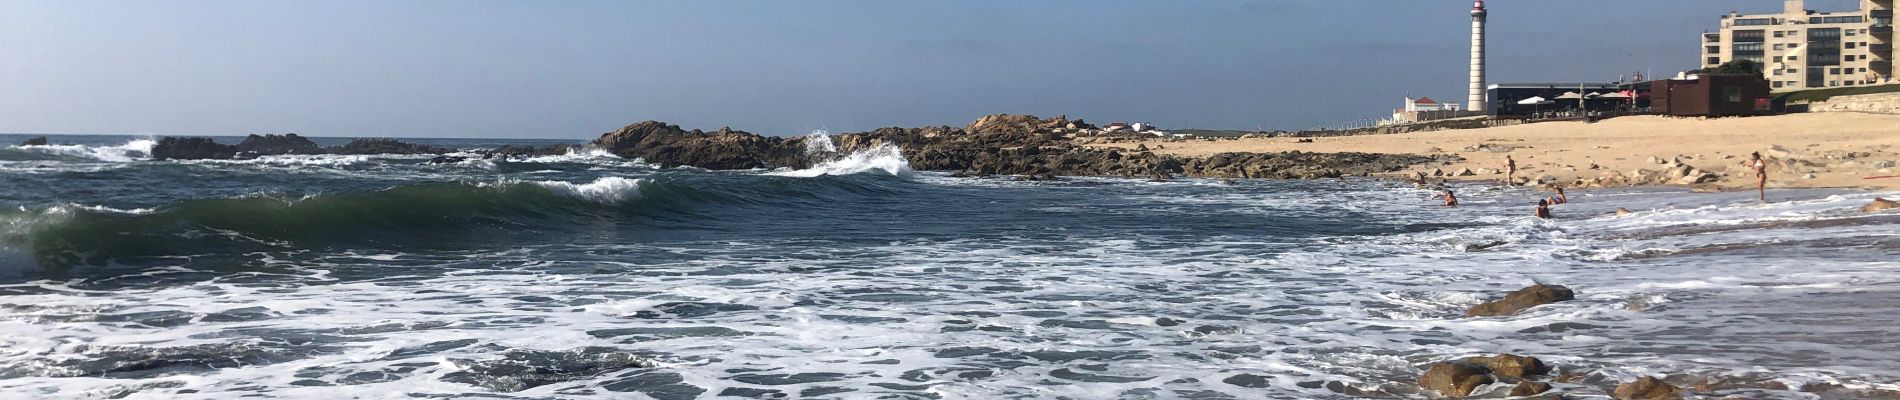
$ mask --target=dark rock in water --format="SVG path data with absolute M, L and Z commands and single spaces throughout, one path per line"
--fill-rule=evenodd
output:
M 451 156 L 436 156 L 428 161 L 428 164 L 448 164 L 459 163 L 467 160 L 467 157 Z
M 803 138 L 789 139 L 763 136 L 745 132 L 726 129 L 710 133 L 697 130 L 687 131 L 678 126 L 654 121 L 644 121 L 604 134 L 593 143 L 623 158 L 637 158 L 662 167 L 689 166 L 718 170 L 748 169 L 768 167 L 785 167 L 798 168 L 805 167 Z
M 453 152 L 454 149 L 401 142 L 393 139 L 381 138 L 366 138 L 354 140 L 342 146 L 329 149 L 331 154 L 356 155 L 377 155 L 388 154 L 405 155 L 428 154 L 441 154 Z
M 1451 397 L 1465 397 L 1470 395 L 1476 388 L 1496 382 L 1488 373 L 1485 367 L 1463 363 L 1453 362 L 1443 362 L 1432 365 L 1416 382 L 1423 388 L 1439 392 L 1443 395 Z
M 1499 377 L 1516 378 L 1524 378 L 1547 373 L 1552 369 L 1535 357 L 1506 354 L 1500 354 L 1493 357 L 1473 357 L 1466 360 L 1470 363 L 1485 366 Z
M 506 145 L 493 149 L 476 152 L 484 155 L 484 159 L 495 156 L 516 157 L 555 156 L 566 154 L 580 146 L 559 144 L 544 146 L 510 145 Z
M 1549 383 L 1525 381 L 1520 383 L 1509 392 L 1509 396 L 1514 397 L 1523 397 L 1537 395 L 1550 391 L 1552 387 Z
M 1889 200 L 1882 198 L 1876 198 L 1870 203 L 1862 208 L 1860 209 L 1864 213 L 1872 213 L 1895 209 L 1900 209 L 1900 202 Z
M 41 146 L 48 145 L 49 143 L 47 138 L 42 136 L 43 137 L 38 137 L 30 138 L 21 143 L 20 146 Z
M 280 135 L 261 135 L 253 134 L 248 136 L 235 147 L 237 152 L 255 155 L 313 154 L 319 154 L 324 151 L 315 142 L 294 133 Z
M 1676 387 L 1654 377 L 1643 377 L 1636 381 L 1618 385 L 1613 392 L 1613 398 L 1623 400 L 1645 400 L 1678 399 L 1682 397 Z
M 166 137 L 159 140 L 152 148 L 151 157 L 156 160 L 187 160 L 210 159 L 231 159 L 237 152 L 236 146 L 218 143 L 209 138 L 197 137 Z
M 1550 285 L 1538 284 L 1510 293 L 1503 299 L 1485 303 L 1475 306 L 1468 310 L 1466 317 L 1509 316 L 1530 308 L 1540 305 L 1563 301 L 1574 300 L 1574 294 L 1569 288 L 1558 285 Z

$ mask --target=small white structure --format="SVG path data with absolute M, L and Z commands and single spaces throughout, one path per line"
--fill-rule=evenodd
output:
M 1404 101 L 1404 105 L 1403 112 L 1442 111 L 1461 111 L 1459 103 L 1441 103 L 1427 97 L 1423 97 L 1416 99 L 1407 97 Z

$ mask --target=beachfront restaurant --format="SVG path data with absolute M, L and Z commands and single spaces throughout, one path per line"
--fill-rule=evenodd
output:
M 1486 104 L 1486 114 L 1494 118 L 1544 119 L 1581 117 L 1587 113 L 1620 112 L 1640 111 L 1649 107 L 1648 83 L 1615 84 L 1611 83 L 1516 83 L 1512 84 L 1494 84 L 1489 87 L 1486 97 L 1492 100 Z

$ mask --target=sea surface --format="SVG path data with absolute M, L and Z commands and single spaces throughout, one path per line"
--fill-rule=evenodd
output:
M 607 398 L 1188 399 L 1429 398 L 1413 382 L 1429 363 L 1501 352 L 1537 356 L 1568 377 L 1556 390 L 1578 398 L 1603 397 L 1615 384 L 1652 374 L 1686 386 L 1701 378 L 1716 382 L 1705 395 L 1753 398 L 1852 398 L 1900 388 L 1900 216 L 1856 211 L 1879 193 L 1842 190 L 1775 190 L 1765 204 L 1748 193 L 1692 193 L 1676 188 L 1576 191 L 1551 221 L 1530 218 L 1537 190 L 1461 185 L 1462 208 L 1437 207 L 1433 192 L 1386 180 L 1240 181 L 1078 178 L 1036 183 L 911 171 L 894 148 L 857 153 L 807 170 L 714 171 L 659 168 L 594 150 L 559 156 L 433 164 L 418 156 L 284 156 L 235 161 L 149 161 L 150 136 L 53 136 L 51 146 L 11 146 L 27 136 L 0 137 L 0 253 L 0 398 Z M 1536 282 L 1568 285 L 1578 299 L 1499 318 L 1463 318 L 1466 308 Z M 464 149 L 555 141 L 419 140 Z M 1509 384 L 1480 389 L 1501 398 Z

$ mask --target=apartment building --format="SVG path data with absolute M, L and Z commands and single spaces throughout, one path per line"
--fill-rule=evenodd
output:
M 1773 90 L 1781 90 L 1900 83 L 1894 76 L 1893 29 L 1894 0 L 1861 0 L 1859 11 L 1819 12 L 1806 9 L 1804 0 L 1785 0 L 1783 11 L 1773 14 L 1743 14 L 1732 12 L 1722 17 L 1720 31 L 1702 34 L 1703 51 L 1702 66 L 1711 68 L 1736 59 L 1754 60 L 1764 65 L 1763 73 Z

